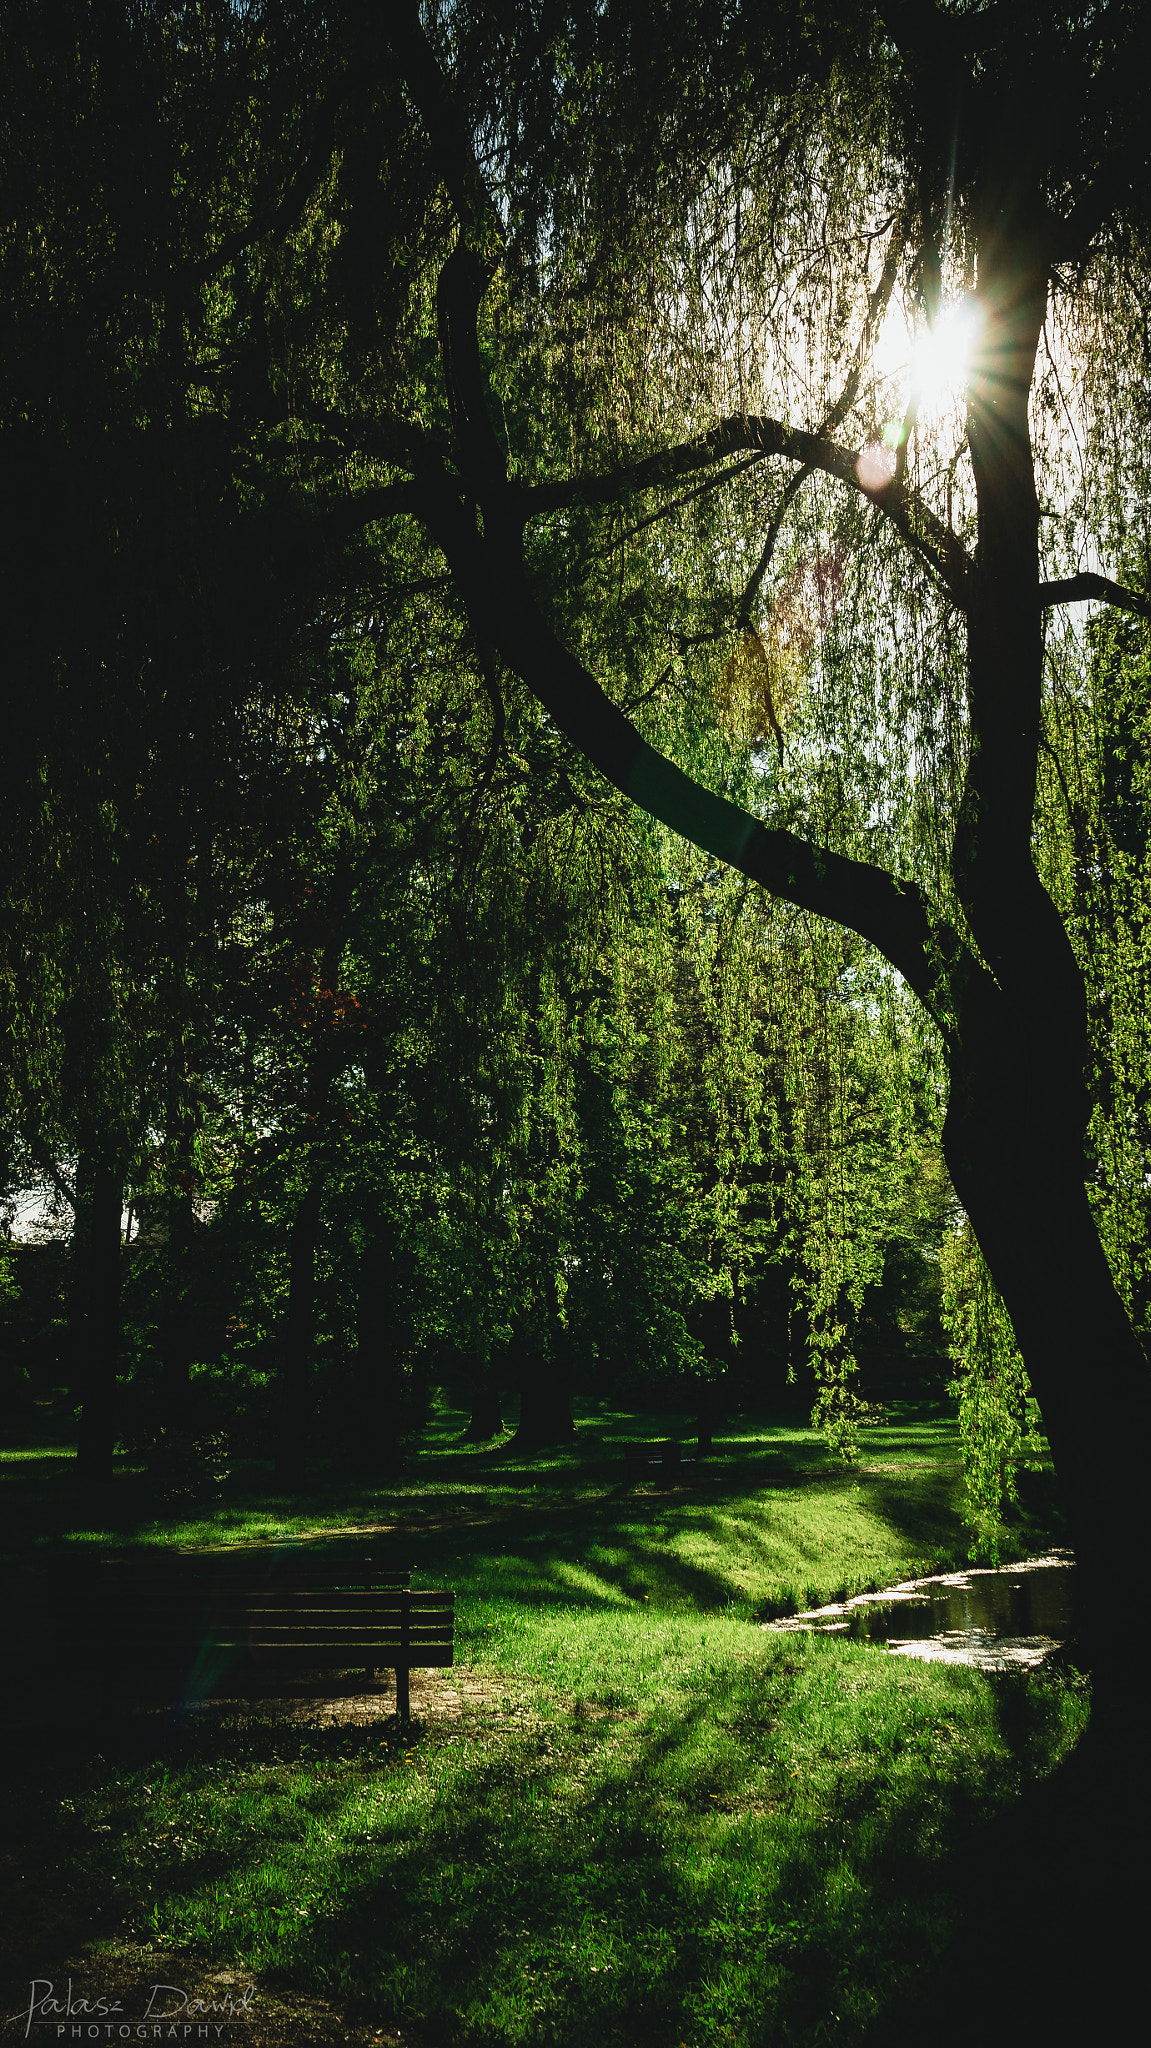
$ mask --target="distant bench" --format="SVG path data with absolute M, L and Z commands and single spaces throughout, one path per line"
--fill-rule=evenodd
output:
M 454 1592 L 410 1589 L 410 1571 L 296 1563 L 279 1555 L 270 1559 L 186 1554 L 140 1565 L 110 1560 L 100 1566 L 89 1611 L 98 1641 L 100 1672 L 110 1692 L 175 1697 L 185 1704 L 200 1702 L 225 1686 L 266 1693 L 279 1681 L 317 1672 L 356 1672 L 369 1681 L 379 1669 L 395 1669 L 398 1717 L 410 1718 L 410 1669 L 452 1666 L 454 1646 Z
M 694 1463 L 696 1459 L 682 1457 L 682 1447 L 678 1442 L 666 1441 L 644 1443 L 630 1443 L 623 1446 L 627 1475 L 636 1478 L 649 1476 L 653 1468 L 662 1470 L 673 1471 Z

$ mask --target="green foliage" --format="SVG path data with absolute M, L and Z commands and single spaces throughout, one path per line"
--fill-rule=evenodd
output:
M 952 1390 L 958 1398 L 965 1490 L 964 1518 L 972 1533 L 972 1556 L 999 1562 L 1000 1524 L 1004 1505 L 1018 1501 L 1017 1473 L 1021 1466 L 1036 1468 L 1041 1454 L 1028 1377 L 1010 1322 L 975 1239 L 969 1221 L 945 1238 L 942 1250 L 943 1309 L 956 1375 Z
M 1146 1348 L 1151 1337 L 1151 1187 L 1146 1165 L 1151 1147 L 1151 892 L 1151 632 L 1134 620 L 1105 616 L 1095 621 L 1084 641 L 1066 634 L 1049 645 L 1046 744 L 1040 786 L 1041 851 L 1047 883 L 1061 910 L 1085 976 L 1090 1037 L 1088 1076 L 1092 1112 L 1088 1133 L 1088 1186 L 1101 1238 L 1118 1290 Z

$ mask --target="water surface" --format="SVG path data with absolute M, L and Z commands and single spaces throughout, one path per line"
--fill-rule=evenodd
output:
M 1053 1551 L 1040 1558 L 997 1568 L 977 1568 L 922 1578 L 764 1625 L 776 1631 L 810 1630 L 832 1632 L 885 1645 L 889 1652 L 933 1661 L 958 1662 L 994 1669 L 1036 1666 L 1073 1633 L 1074 1557 L 1069 1551 Z

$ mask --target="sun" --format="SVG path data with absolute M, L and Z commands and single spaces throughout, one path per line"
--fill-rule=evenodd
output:
M 874 356 L 875 368 L 882 377 L 903 385 L 907 394 L 917 393 L 919 416 L 935 417 L 951 405 L 964 387 L 974 346 L 982 323 L 982 310 L 969 296 L 946 303 L 931 325 L 913 333 L 905 309 L 893 303 L 879 335 Z
M 960 393 L 966 382 L 971 356 L 981 323 L 981 311 L 973 299 L 965 298 L 944 307 L 933 324 L 916 337 L 911 352 L 910 370 L 912 390 L 918 393 L 921 413 L 932 414 L 942 409 Z
M 878 375 L 904 392 L 901 414 L 910 401 L 921 432 L 939 431 L 965 389 L 972 356 L 983 321 L 982 309 L 970 296 L 946 304 L 930 326 L 913 335 L 904 308 L 892 305 L 878 337 L 873 360 Z M 860 485 L 870 495 L 882 494 L 895 479 L 906 422 L 897 417 L 889 420 L 880 439 L 867 444 L 859 453 L 855 470 Z

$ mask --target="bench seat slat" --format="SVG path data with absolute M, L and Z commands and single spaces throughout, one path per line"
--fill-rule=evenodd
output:
M 454 1632 L 448 1627 L 421 1631 L 324 1629 L 312 1631 L 273 1630 L 239 1627 L 164 1633 L 146 1630 L 116 1632 L 103 1638 L 112 1647 L 139 1647 L 179 1651 L 213 1643 L 236 1642 L 264 1647 L 296 1643 L 317 1645 L 328 1643 L 409 1645 L 414 1648 L 427 1642 L 451 1640 Z
M 326 1639 L 399 1641 L 406 1632 L 400 1620 L 350 1624 L 342 1617 L 322 1617 L 303 1628 L 284 1618 L 238 1616 L 206 1618 L 159 1627 L 140 1617 L 125 1617 L 119 1625 L 106 1624 L 94 1633 L 98 1639 L 112 1642 L 147 1641 L 179 1643 L 223 1638 L 316 1641 Z M 431 1618 L 426 1624 L 409 1623 L 406 1633 L 411 1641 L 453 1635 L 452 1616 Z
M 322 1664 L 334 1665 L 338 1668 L 361 1668 L 365 1666 L 393 1668 L 401 1648 L 398 1643 L 350 1646 L 343 1644 L 315 1645 L 281 1645 L 269 1650 L 268 1655 L 277 1664 L 296 1664 L 304 1668 L 314 1668 Z M 454 1645 L 440 1642 L 408 1647 L 404 1661 L 419 1666 L 452 1662 Z M 112 1661 L 112 1670 L 119 1664 L 160 1664 L 166 1660 L 148 1655 L 146 1646 L 141 1646 L 139 1653 L 131 1657 L 126 1651 Z M 240 1661 L 248 1661 L 248 1644 L 223 1644 L 205 1646 L 213 1652 L 235 1652 Z
M 451 1647 L 451 1640 L 444 1635 L 421 1642 L 403 1643 L 396 1639 L 379 1638 L 352 1640 L 253 1642 L 246 1638 L 224 1638 L 175 1644 L 158 1644 L 148 1641 L 119 1643 L 110 1652 L 111 1657 L 177 1662 L 222 1653 L 256 1657 L 299 1655 L 322 1660 L 325 1656 L 343 1655 L 353 1659 L 372 1657 L 382 1664 L 399 1660 L 416 1663 L 432 1651 Z
M 286 1610 L 265 1611 L 240 1609 L 230 1612 L 217 1610 L 183 1615 L 172 1613 L 155 1615 L 137 1608 L 116 1613 L 105 1612 L 99 1619 L 119 1628 L 148 1628 L 194 1632 L 207 1628 L 247 1626 L 307 1631 L 328 1626 L 362 1629 L 399 1629 L 404 1623 L 405 1617 L 398 1613 L 350 1613 L 337 1610 L 317 1610 L 309 1613 Z M 455 1613 L 450 1609 L 428 1609 L 406 1617 L 407 1623 L 412 1628 L 434 1628 L 453 1625 Z
M 184 1587 L 161 1584 L 150 1578 L 125 1577 L 101 1584 L 99 1591 L 104 1598 L 147 1597 L 157 1600 L 174 1602 L 192 1597 L 216 1597 L 240 1600 L 311 1600 L 319 1598 L 351 1603 L 380 1600 L 396 1605 L 407 1604 L 416 1605 L 445 1600 L 454 1600 L 454 1592 L 442 1589 L 412 1589 L 404 1587 L 344 1587 L 318 1584 L 314 1587 L 301 1587 L 288 1583 L 259 1585 L 246 1587 L 206 1580 Z
M 399 1627 L 353 1630 L 331 1627 L 304 1631 L 292 1629 L 268 1629 L 241 1624 L 192 1630 L 157 1631 L 144 1628 L 101 1632 L 97 1639 L 113 1651 L 129 1647 L 176 1654 L 219 1643 L 239 1643 L 264 1648 L 296 1643 L 319 1646 L 326 1643 L 409 1645 L 413 1649 L 427 1642 L 454 1640 L 454 1630 L 449 1626 L 403 1631 Z
M 331 1595 L 296 1598 L 289 1594 L 197 1594 L 193 1600 L 172 1595 L 153 1597 L 148 1589 L 118 1588 L 114 1597 L 106 1597 L 102 1604 L 112 1611 L 130 1612 L 137 1607 L 145 1607 L 151 1612 L 185 1612 L 200 1603 L 247 1611 L 282 1611 L 303 1616 L 321 1611 L 399 1613 L 454 1608 L 454 1595 L 441 1592 L 415 1593 L 401 1597 L 366 1594 L 349 1599 Z
M 296 1657 L 275 1657 L 263 1663 L 253 1663 L 248 1659 L 232 1659 L 213 1668 L 213 1688 L 223 1679 L 273 1678 L 277 1671 L 289 1678 L 317 1671 L 395 1671 L 397 1664 L 395 1657 L 371 1655 L 317 1657 L 300 1652 Z M 112 1687 L 128 1690 L 141 1680 L 166 1679 L 180 1691 L 186 1676 L 199 1691 L 199 1676 L 204 1669 L 190 1662 L 172 1666 L 163 1659 L 124 1659 L 105 1674 Z M 422 1671 L 447 1671 L 455 1661 L 451 1647 L 437 1646 L 421 1653 L 414 1663 L 402 1668 Z
M 117 1642 L 138 1641 L 179 1643 L 230 1638 L 267 1641 L 374 1640 L 401 1641 L 405 1635 L 399 1624 L 351 1627 L 332 1622 L 303 1629 L 287 1624 L 279 1625 L 241 1618 L 232 1622 L 220 1621 L 198 1628 L 185 1626 L 159 1630 L 143 1623 L 106 1631 L 107 1639 Z M 450 1637 L 453 1633 L 450 1617 L 423 1625 L 411 1624 L 406 1632 L 406 1639 L 412 1642 Z
M 454 1611 L 454 1601 L 440 1594 L 420 1600 L 401 1601 L 378 1598 L 350 1602 L 318 1598 L 297 1602 L 284 1597 L 243 1599 L 236 1597 L 221 1599 L 207 1598 L 183 1601 L 169 1599 L 159 1600 L 122 1596 L 100 1603 L 105 1612 L 120 1614 L 146 1612 L 157 1615 L 186 1614 L 206 1607 L 218 1611 L 272 1614 L 281 1613 L 305 1620 L 312 1615 L 331 1612 L 350 1615 L 396 1615 L 407 1613 L 416 1616 L 427 1613 Z
M 200 1589 L 183 1594 L 154 1594 L 150 1588 L 125 1588 L 98 1596 L 101 1607 L 123 1611 L 139 1606 L 157 1612 L 171 1611 L 184 1612 L 206 1605 L 230 1608 L 283 1610 L 304 1613 L 329 1609 L 353 1612 L 380 1610 L 389 1612 L 418 1611 L 423 1607 L 445 1604 L 442 1595 L 433 1600 L 410 1601 L 385 1594 L 363 1594 L 350 1599 L 317 1593 L 308 1595 L 263 1592 L 242 1594 L 230 1590 Z

